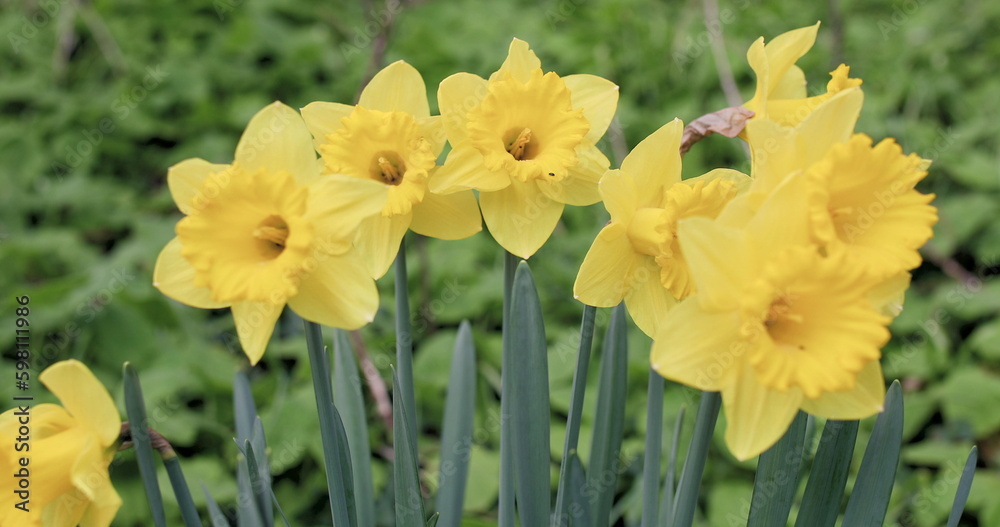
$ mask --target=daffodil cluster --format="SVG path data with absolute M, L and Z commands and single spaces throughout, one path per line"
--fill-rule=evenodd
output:
M 461 239 L 481 231 L 483 218 L 495 239 L 508 251 L 527 259 L 550 237 L 565 205 L 589 205 L 601 200 L 596 183 L 610 164 L 595 144 L 610 124 L 617 105 L 618 87 L 594 75 L 559 76 L 542 70 L 539 60 L 524 41 L 513 40 L 506 60 L 488 81 L 464 72 L 445 79 L 439 89 L 440 116 L 431 116 L 423 77 L 411 66 L 400 60 L 378 73 L 364 89 L 357 106 L 323 101 L 306 105 L 300 113 L 277 101 L 253 117 L 242 135 L 231 164 L 217 164 L 196 158 L 182 161 L 168 171 L 168 183 L 175 202 L 185 217 L 177 223 L 176 236 L 161 252 L 154 271 L 154 285 L 171 298 L 198 308 L 231 308 L 245 354 L 254 365 L 262 357 L 276 321 L 286 304 L 305 320 L 352 330 L 372 321 L 379 303 L 374 280 L 386 273 L 407 230 L 442 239 Z M 442 167 L 436 163 L 448 141 L 452 147 Z
M 881 348 L 889 338 L 888 324 L 901 307 L 903 293 L 909 284 L 909 271 L 922 262 L 917 250 L 930 238 L 937 215 L 929 196 L 914 189 L 926 175 L 926 162 L 916 155 L 906 155 L 891 138 L 874 144 L 870 137 L 853 132 L 863 101 L 860 79 L 849 78 L 847 65 L 836 68 L 824 94 L 807 97 L 804 73 L 794 63 L 813 46 L 819 24 L 783 34 L 765 45 L 762 38 L 752 45 L 746 56 L 758 79 L 753 98 L 744 105 L 755 113 L 741 134 L 752 151 L 751 176 L 720 170 L 689 180 L 680 181 L 679 122 L 670 123 L 638 145 L 618 170 L 606 172 L 599 185 L 612 221 L 601 231 L 582 266 L 576 285 L 576 297 L 591 305 L 610 306 L 624 299 L 636 323 L 654 339 L 651 366 L 665 377 L 700 389 L 721 392 L 727 420 L 726 442 L 739 460 L 753 457 L 777 442 L 800 409 L 827 419 L 860 419 L 880 411 L 886 390 L 879 362 Z

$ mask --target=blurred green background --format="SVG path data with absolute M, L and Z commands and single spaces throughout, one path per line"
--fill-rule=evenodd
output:
M 618 0 L 335 2 L 124 0 L 0 0 L 0 160 L 0 307 L 0 328 L 14 329 L 13 296 L 30 295 L 35 373 L 54 361 L 74 357 L 88 364 L 121 402 L 121 364 L 129 360 L 140 370 L 152 424 L 178 448 L 199 506 L 203 483 L 230 512 L 236 495 L 231 390 L 233 372 L 246 367 L 228 311 L 208 312 L 170 302 L 151 286 L 152 265 L 179 217 L 165 184 L 166 168 L 190 156 L 228 163 L 248 117 L 274 99 L 299 108 L 315 100 L 351 102 L 366 77 L 379 33 L 390 33 L 383 64 L 403 58 L 423 73 L 433 109 L 437 82 L 459 70 L 486 76 L 499 66 L 513 35 L 528 40 L 548 71 L 598 74 L 621 85 L 618 125 L 601 144 L 616 166 L 627 149 L 675 116 L 687 121 L 727 105 L 710 39 L 719 34 L 739 91 L 748 99 L 755 84 L 744 55 L 751 41 L 823 20 L 816 48 L 799 62 L 815 90 L 825 86 L 828 72 L 843 60 L 863 80 L 866 99 L 858 130 L 879 139 L 894 136 L 905 149 L 936 160 L 921 190 L 936 193 L 941 218 L 882 359 L 887 376 L 903 380 L 906 407 L 905 448 L 886 525 L 942 526 L 970 445 L 979 444 L 980 462 L 963 526 L 1000 526 L 1000 279 L 1000 154 L 997 147 L 1000 44 L 1000 2 L 852 1 L 800 3 L 719 0 L 718 17 L 706 27 L 703 3 Z M 502 256 L 485 232 L 457 243 L 409 238 L 410 280 L 416 336 L 415 369 L 424 481 L 430 491 L 435 486 L 439 431 L 451 348 L 460 319 L 472 320 L 479 354 L 476 435 L 466 525 L 495 525 Z M 320 439 L 300 322 L 286 316 L 262 363 L 249 372 L 268 435 L 278 498 L 295 525 L 328 525 Z M 531 261 L 546 311 L 552 390 L 553 455 L 560 457 L 581 306 L 570 300 L 576 269 L 607 214 L 601 205 L 568 209 L 553 238 Z M 649 341 L 635 329 L 630 338 L 629 401 L 615 525 L 637 525 Z M 746 525 L 755 464 L 736 462 L 724 449 L 719 425 L 705 477 L 699 526 Z M 375 322 L 360 332 L 379 374 L 388 379 L 393 350 L 391 275 L 379 282 L 383 306 Z M 125 502 L 115 526 L 147 525 L 147 509 L 131 451 L 113 464 L 113 479 Z M 749 170 L 739 141 L 711 136 L 685 157 L 686 178 L 720 166 Z M 371 442 L 384 525 L 391 525 L 390 437 L 371 404 Z M 668 385 L 665 426 L 671 430 L 679 407 L 697 401 L 693 390 Z M 586 460 L 594 394 L 591 389 L 580 443 Z M 3 341 L 4 372 L 13 372 L 11 331 Z M 14 381 L 3 373 L 0 397 L 10 402 Z M 857 463 L 873 420 L 863 421 Z M 601 309 L 597 341 L 609 317 Z

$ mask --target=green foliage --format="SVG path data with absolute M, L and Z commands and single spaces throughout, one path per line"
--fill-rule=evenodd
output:
M 726 105 L 699 3 L 658 3 L 639 0 L 441 1 L 395 3 L 290 3 L 273 0 L 39 2 L 12 0 L 0 14 L 4 79 L 0 86 L 0 184 L 0 291 L 0 327 L 12 327 L 12 295 L 31 295 L 34 371 L 71 356 L 85 361 L 124 407 L 120 366 L 128 360 L 142 373 L 149 424 L 168 438 L 183 459 L 192 486 L 205 485 L 220 504 L 211 518 L 236 517 L 234 418 L 232 375 L 246 365 L 228 313 L 192 309 L 167 299 L 150 285 L 154 262 L 179 217 L 165 184 L 166 167 L 191 156 L 227 163 L 246 120 L 261 107 L 277 98 L 297 108 L 316 100 L 351 102 L 367 69 L 375 33 L 389 12 L 396 17 L 385 60 L 405 59 L 422 71 L 433 103 L 437 82 L 458 70 L 487 75 L 499 65 L 512 35 L 528 40 L 549 69 L 602 75 L 621 85 L 620 126 L 601 145 L 616 165 L 630 146 L 675 116 L 687 121 Z M 735 80 L 746 98 L 754 82 L 743 56 L 750 41 L 822 20 L 819 42 L 800 63 L 812 87 L 825 85 L 825 73 L 844 60 L 865 83 L 866 100 L 858 128 L 877 139 L 890 136 L 935 163 L 921 190 L 936 193 L 941 218 L 882 359 L 887 377 L 903 379 L 905 445 L 886 523 L 927 526 L 945 523 L 971 441 L 983 447 L 964 518 L 965 524 L 1000 525 L 997 443 L 1000 431 L 995 409 L 1000 381 L 1000 244 L 998 155 L 995 57 L 1000 55 L 1000 4 L 984 2 L 845 1 L 805 4 L 734 0 L 720 2 L 720 25 Z M 469 318 L 477 350 L 475 415 L 464 523 L 494 526 L 499 462 L 500 315 L 503 261 L 486 232 L 454 243 L 415 237 L 409 245 L 416 426 L 424 477 L 442 464 L 440 437 L 449 369 L 444 367 L 461 319 Z M 261 365 L 247 372 L 267 437 L 273 490 L 293 526 L 326 522 L 326 497 L 300 488 L 324 488 L 323 452 L 302 328 L 287 312 Z M 575 271 L 607 213 L 598 206 L 569 208 L 551 240 L 531 260 L 541 302 L 545 308 L 554 458 L 561 459 L 583 308 L 569 300 Z M 637 492 L 644 442 L 648 340 L 632 328 L 628 336 L 627 378 L 616 522 L 636 525 L 642 512 Z M 749 508 L 754 465 L 734 461 L 723 452 L 719 424 L 695 524 L 726 527 Z M 391 435 L 369 400 L 366 407 L 376 525 L 391 524 L 391 466 L 383 455 Z M 381 279 L 382 307 L 375 322 L 361 332 L 376 371 L 389 384 L 394 359 L 392 276 Z M 112 476 L 125 501 L 116 526 L 147 525 L 150 517 L 132 452 L 117 458 Z M 712 136 L 685 156 L 686 177 L 720 166 L 748 167 L 738 142 Z M 590 458 L 597 400 L 587 397 L 577 426 L 582 440 L 571 475 L 583 480 Z M 680 406 L 697 400 L 692 391 L 667 382 L 662 426 L 674 429 Z M 695 416 L 686 416 L 677 458 L 685 458 Z M 181 524 L 179 508 L 166 499 L 167 525 Z M 597 393 L 597 369 L 585 375 L 589 394 Z M 871 435 L 872 419 L 860 424 L 859 445 Z M 608 325 L 608 309 L 597 312 L 598 333 Z M 205 511 L 210 499 L 195 492 L 194 503 Z M 11 383 L 0 383 L 0 398 L 13 396 Z

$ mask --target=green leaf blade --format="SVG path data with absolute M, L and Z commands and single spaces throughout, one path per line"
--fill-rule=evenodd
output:
M 476 357 L 471 328 L 468 321 L 463 321 L 460 326 L 454 350 L 445 404 L 445 412 L 442 427 L 441 450 L 441 461 L 436 508 L 440 515 L 436 522 L 442 527 L 457 527 L 461 524 L 463 505 L 473 438 L 473 425 L 475 409 L 476 375 Z
M 368 427 L 363 394 L 357 363 L 346 331 L 335 328 L 333 333 L 334 355 L 334 402 L 342 418 L 351 460 L 358 527 L 375 527 L 375 503 Z
M 795 523 L 796 527 L 833 527 L 839 514 L 846 483 L 848 478 L 859 425 L 859 421 L 846 421 L 828 420 L 824 428 L 803 497 L 801 506 Z
M 950 512 L 947 527 L 958 527 L 961 517 L 970 493 L 973 479 L 978 458 L 978 448 L 974 445 L 970 452 L 963 470 L 958 486 L 952 508 Z
M 761 454 L 757 469 L 748 523 L 748 527 L 765 527 L 786 525 L 797 488 L 798 478 L 802 461 L 807 415 L 800 411 L 792 422 L 788 430 L 776 444 Z
M 399 394 L 400 385 L 397 373 L 393 369 L 393 427 L 394 449 L 393 474 L 395 497 L 395 514 L 397 527 L 425 527 L 425 518 L 423 502 L 418 473 L 418 463 L 414 446 L 410 441 L 409 423 L 406 414 L 405 405 L 394 397 Z
M 136 453 L 136 457 L 155 527 L 166 527 L 165 512 L 157 477 L 152 446 L 151 446 L 145 405 L 138 375 L 135 369 L 130 363 L 126 362 L 123 367 L 125 401 L 131 437 Z
M 887 393 L 884 412 L 878 417 L 863 458 L 855 484 L 844 515 L 843 525 L 883 525 L 892 491 L 899 460 L 902 439 L 903 417 L 903 402 L 899 381 L 894 381 Z

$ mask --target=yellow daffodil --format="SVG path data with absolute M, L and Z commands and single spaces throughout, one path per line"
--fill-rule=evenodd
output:
M 445 129 L 453 148 L 443 166 L 430 184 L 431 191 L 445 193 L 478 189 L 483 217 L 492 235 L 507 251 L 527 259 L 540 248 L 552 233 L 566 205 L 587 205 L 599 202 L 598 181 L 609 166 L 608 160 L 595 146 L 610 124 L 617 106 L 618 87 L 607 80 L 591 75 L 559 76 L 553 72 L 543 73 L 540 61 L 524 41 L 513 39 L 506 61 L 487 81 L 470 73 L 459 73 L 446 78 L 439 87 L 438 97 Z
M 835 419 L 861 419 L 881 410 L 885 388 L 879 363 L 880 349 L 889 338 L 884 306 L 873 304 L 873 299 L 892 297 L 881 290 L 882 280 L 847 260 L 844 252 L 824 256 L 811 238 L 809 216 L 813 204 L 822 198 L 822 190 L 809 178 L 793 177 L 780 184 L 746 223 L 737 227 L 718 219 L 690 218 L 679 221 L 678 235 L 698 291 L 669 312 L 661 325 L 653 346 L 651 361 L 655 370 L 665 377 L 704 390 L 721 392 L 728 424 L 725 441 L 738 459 L 747 459 L 764 451 L 781 437 L 799 409 L 821 417 Z
M 25 412 L 18 407 L 0 414 L 0 469 L 4 475 L 4 489 L 0 494 L 0 525 L 28 527 L 108 527 L 122 503 L 110 480 L 108 468 L 117 450 L 121 427 L 121 420 L 111 396 L 86 366 L 74 359 L 53 364 L 39 375 L 39 379 L 63 404 L 40 404 Z M 19 486 L 19 470 L 26 474 L 27 488 Z M 26 437 L 18 443 L 18 436 Z
M 313 135 L 326 172 L 374 181 L 381 184 L 381 211 L 364 220 L 354 241 L 374 278 L 384 275 L 396 255 L 405 232 L 409 229 L 427 236 L 450 240 L 468 237 L 480 231 L 482 223 L 478 205 L 471 190 L 445 195 L 429 193 L 428 184 L 435 179 L 436 160 L 443 149 L 445 136 L 440 116 L 430 116 L 424 81 L 415 68 L 400 60 L 379 72 L 364 89 L 357 106 L 316 101 L 302 109 L 303 118 Z
M 201 309 L 231 307 L 241 344 L 252 365 L 257 363 L 263 354 L 277 320 L 286 303 L 304 319 L 333 327 L 358 328 L 373 319 L 379 300 L 373 279 L 351 246 L 359 221 L 383 208 L 384 187 L 376 182 L 341 176 L 321 177 L 310 134 L 298 113 L 277 101 L 255 115 L 242 135 L 232 165 L 213 164 L 200 159 L 190 159 L 173 166 L 168 173 L 168 184 L 177 207 L 186 215 L 176 226 L 177 235 L 161 252 L 154 271 L 154 285 L 168 297 Z
M 612 220 L 598 235 L 583 262 L 574 287 L 574 296 L 583 303 L 599 307 L 613 307 L 623 300 L 636 323 L 646 334 L 654 337 L 658 323 L 675 302 L 690 295 L 695 290 L 689 269 L 675 235 L 678 219 L 698 216 L 714 218 L 748 181 L 747 176 L 731 170 L 717 170 L 696 178 L 681 181 L 681 158 L 678 152 L 684 123 L 674 120 L 647 137 L 624 159 L 621 169 L 608 171 L 600 180 L 599 191 Z
M 849 90 L 860 90 L 861 80 L 849 77 L 850 67 L 841 65 L 831 73 L 831 79 L 828 83 L 826 93 L 808 97 L 804 72 L 794 63 L 814 46 L 819 24 L 817 24 L 787 32 L 773 39 L 765 45 L 763 38 L 759 38 L 748 50 L 747 59 L 757 78 L 755 94 L 744 106 L 755 112 L 754 119 L 766 119 L 790 126 L 799 123 L 823 103 L 842 91 Z

